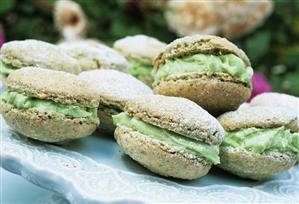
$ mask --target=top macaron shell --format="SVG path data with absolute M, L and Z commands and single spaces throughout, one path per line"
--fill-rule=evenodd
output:
M 114 69 L 122 71 L 126 71 L 128 67 L 128 63 L 126 59 L 120 54 L 115 50 L 104 45 L 99 44 L 96 46 L 80 43 L 76 43 L 72 44 L 71 43 L 67 44 L 63 44 L 58 46 L 61 48 L 67 53 L 71 56 L 78 60 L 79 64 L 81 65 L 82 71 L 84 71 L 96 69 Z
M 231 131 L 243 128 L 257 127 L 258 128 L 272 128 L 279 127 L 283 126 L 293 131 L 297 131 L 299 130 L 297 114 L 293 112 L 288 109 L 281 107 L 275 107 L 257 106 L 253 107 L 249 107 L 226 113 L 217 118 L 218 120 L 226 131 Z
M 153 94 L 152 90 L 147 86 L 143 83 L 130 75 L 114 70 L 94 70 L 90 71 L 83 72 L 79 74 L 79 79 L 85 82 L 99 97 L 100 103 L 107 105 L 113 105 L 121 109 L 125 106 L 126 101 L 127 101 L 141 95 Z
M 224 130 L 215 118 L 209 114 L 209 113 L 193 102 L 187 99 L 175 97 L 171 97 L 158 95 L 153 95 L 151 96 L 147 96 L 139 97 L 133 100 L 128 101 L 127 105 L 125 107 L 125 112 L 132 116 L 139 118 L 145 122 L 172 131 L 190 138 L 204 142 L 210 144 L 219 144 L 222 142 L 224 135 Z
M 41 41 L 35 40 L 25 40 L 21 41 L 13 41 L 3 44 L 3 45 L 0 51 L 0 59 L 5 63 L 13 66 L 17 68 L 28 66 L 33 66 L 63 71 L 72 73 L 76 74 L 80 72 L 81 70 L 80 66 L 76 60 L 67 54 L 55 45 Z
M 289 108 L 293 110 L 299 114 L 299 98 L 297 97 L 286 94 L 271 92 L 269 93 L 263 93 L 256 96 L 251 100 L 250 104 L 254 106 L 264 105 L 269 106 L 280 106 Z
M 24 93 L 29 96 L 37 98 L 42 99 L 50 100 L 59 103 L 66 104 L 79 105 L 87 107 L 97 107 L 98 103 L 98 99 L 95 97 L 95 93 L 91 90 L 83 83 L 79 80 L 77 76 L 66 72 L 45 69 L 33 67 L 24 67 L 26 68 L 19 69 L 8 76 L 7 85 L 8 90 L 13 91 Z
M 152 64 L 154 60 L 157 56 L 166 46 L 166 44 L 152 37 L 151 37 L 144 35 L 136 35 L 134 36 L 129 36 L 116 41 L 114 44 L 114 48 L 123 54 L 124 56 L 138 60 L 146 64 Z
M 226 39 L 217 36 L 207 35 L 194 35 L 192 36 L 188 36 L 175 40 L 166 46 L 165 50 L 161 53 L 159 55 L 155 60 L 154 64 L 156 69 L 168 59 L 172 59 L 191 55 L 199 53 L 220 55 L 221 54 L 233 54 L 242 59 L 246 66 L 252 66 L 246 54 L 240 49 L 235 45 Z

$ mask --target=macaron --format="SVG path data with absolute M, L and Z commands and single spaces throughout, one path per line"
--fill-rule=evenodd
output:
M 33 66 L 50 69 L 63 71 L 78 74 L 81 70 L 79 63 L 73 58 L 65 53 L 65 52 L 55 45 L 46 42 L 35 40 L 23 40 L 21 41 L 11 41 L 3 44 L 0 51 L 0 74 L 6 78 L 11 73 L 20 68 L 28 66 Z
M 25 136 L 34 139 L 45 142 L 50 142 L 57 143 L 87 136 L 91 134 L 97 127 L 99 123 L 97 115 L 98 100 L 94 93 L 87 88 L 85 84 L 81 83 L 77 76 L 72 74 L 60 71 L 31 67 L 26 67 L 12 72 L 7 79 L 7 91 L 0 96 L 0 111 L 8 125 L 13 129 Z
M 219 164 L 219 146 L 223 139 L 224 135 L 224 131 L 218 121 L 206 111 L 192 101 L 184 98 L 155 95 L 149 95 L 147 96 L 141 96 L 135 99 L 128 101 L 123 112 L 117 115 L 113 116 L 114 123 L 117 127 L 115 131 L 114 136 L 123 151 L 133 159 L 151 171 L 163 176 L 190 180 L 202 177 L 207 174 L 212 164 Z
M 299 155 L 299 148 L 298 119 L 295 113 L 287 109 L 280 107 L 275 107 L 258 106 L 254 107 L 249 107 L 221 115 L 218 119 L 225 130 L 225 137 L 223 142 L 220 147 L 220 163 L 219 167 L 241 177 L 257 180 L 264 180 L 292 167 L 296 162 Z
M 244 52 L 231 42 L 224 38 L 210 35 L 196 35 L 192 36 L 187 36 L 176 40 L 167 45 L 163 52 L 155 59 L 154 66 L 154 76 L 155 80 L 153 87 L 155 93 L 163 95 L 183 97 L 192 100 L 211 113 L 217 114 L 236 109 L 241 104 L 247 100 L 251 94 L 252 86 L 251 82 L 253 73 L 249 59 Z
M 83 72 L 79 74 L 79 79 L 83 81 L 89 88 L 95 92 L 98 98 L 100 103 L 98 109 L 98 116 L 101 122 L 99 129 L 109 134 L 113 134 L 115 127 L 112 120 L 112 115 L 118 114 L 123 111 L 125 105 L 127 101 L 135 98 L 139 96 L 153 94 L 152 90 L 146 85 L 132 76 L 131 75 L 114 70 L 101 70 L 94 70 Z
M 253 106 L 270 106 L 274 108 L 279 107 L 284 107 L 292 111 L 292 112 L 297 114 L 297 118 L 299 118 L 299 98 L 291 95 L 280 93 L 272 92 L 268 92 L 270 93 L 263 93 L 256 96 L 250 101 L 250 105 Z M 299 125 L 299 119 L 298 121 L 298 127 Z M 298 161 L 296 162 L 299 162 L 299 158 L 298 156 Z
M 130 64 L 128 72 L 130 74 L 142 81 L 148 85 L 151 86 L 153 82 L 153 78 L 151 73 L 153 68 L 153 62 L 156 57 L 167 45 L 163 42 L 162 42 L 155 38 L 144 35 L 138 35 L 130 36 L 117 40 L 114 44 L 114 48 L 126 57 Z
M 115 69 L 117 70 L 126 72 L 128 68 L 128 63 L 126 59 L 119 53 L 115 50 L 104 45 L 93 45 L 81 42 L 76 42 L 78 43 L 74 43 L 62 44 L 58 46 L 61 48 L 68 54 L 74 58 L 77 59 L 81 67 L 82 71 L 85 71 L 97 69 Z

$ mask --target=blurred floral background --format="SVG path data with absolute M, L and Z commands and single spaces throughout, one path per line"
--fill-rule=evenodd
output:
M 151 0 L 75 0 L 81 7 L 87 20 L 86 37 L 98 39 L 110 45 L 117 39 L 130 35 L 142 33 L 155 37 L 168 43 L 180 36 L 197 33 L 216 34 L 227 37 L 239 46 L 248 54 L 256 74 L 253 82 L 257 92 L 273 90 L 299 96 L 299 0 L 266 0 L 262 1 L 252 0 L 194 1 Z M 63 38 L 55 25 L 53 15 L 56 0 L 0 0 L 0 45 L 5 41 L 30 38 L 38 39 L 55 43 Z M 79 19 L 73 19 L 74 23 Z

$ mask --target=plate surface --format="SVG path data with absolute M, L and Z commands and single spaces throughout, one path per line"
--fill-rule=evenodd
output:
M 1 116 L 0 120 L 1 126 L 1 163 L 2 167 L 12 172 L 20 175 L 30 182 L 47 189 L 58 193 L 67 199 L 72 203 L 83 203 L 136 202 L 213 202 L 246 203 L 261 202 L 290 203 L 299 203 L 299 165 L 298 165 L 266 182 L 257 182 L 239 178 L 214 167 L 206 177 L 192 181 L 185 181 L 173 179 L 168 179 L 156 176 L 132 160 L 121 151 L 112 137 L 98 132 L 95 132 L 92 136 L 74 141 L 63 147 L 46 144 L 26 139 L 10 129 Z

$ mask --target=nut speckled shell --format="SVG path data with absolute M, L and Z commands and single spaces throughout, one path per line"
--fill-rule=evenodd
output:
M 220 55 L 221 54 L 233 54 L 237 56 L 243 60 L 246 66 L 252 66 L 246 54 L 240 49 L 235 45 L 226 39 L 217 36 L 209 35 L 194 35 L 192 36 L 188 36 L 174 40 L 174 41 L 167 45 L 163 52 L 156 58 L 154 63 L 155 69 L 158 69 L 160 65 L 164 63 L 168 59 L 172 59 L 180 57 L 188 56 L 199 53 L 210 54 Z
M 242 149 L 230 147 L 220 147 L 220 163 L 219 167 L 241 177 L 248 178 L 256 180 L 264 180 L 281 172 L 290 168 L 295 164 L 297 159 L 296 155 L 291 153 L 269 152 L 262 154 L 255 153 L 250 151 L 247 151 Z
M 22 41 L 13 41 L 5 43 L 1 48 L 0 53 L 0 59 L 5 63 L 13 66 L 19 68 L 29 66 L 33 66 L 62 71 L 68 72 L 76 74 L 80 72 L 81 70 L 80 66 L 76 60 L 67 54 L 61 49 L 55 45 L 41 41 L 35 40 L 24 40 Z
M 117 128 L 114 135 L 117 142 L 121 147 L 123 151 L 133 159 L 147 168 L 153 172 L 164 176 L 185 179 L 189 180 L 199 178 L 207 174 L 212 164 L 212 163 L 200 157 L 195 156 L 184 152 L 179 152 L 175 150 L 170 146 L 157 140 L 151 138 L 138 132 L 132 130 L 128 128 L 122 126 Z
M 143 121 L 156 126 L 172 131 L 185 136 L 191 138 L 202 141 L 209 144 L 219 144 L 222 142 L 224 135 L 224 130 L 215 118 L 209 114 L 209 113 L 193 102 L 189 100 L 184 98 L 163 96 L 159 95 L 149 95 L 145 96 L 139 97 L 133 100 L 128 101 L 125 107 L 125 112 L 132 116 L 139 118 Z
M 101 104 L 109 106 L 113 105 L 121 109 L 122 109 L 127 101 L 136 97 L 144 95 L 153 94 L 152 90 L 146 85 L 132 76 L 131 75 L 114 70 L 94 70 L 90 71 L 83 72 L 79 74 L 79 79 L 93 90 L 98 96 Z
M 257 127 L 258 128 L 271 128 L 284 126 L 284 127 L 293 131 L 299 131 L 298 123 L 298 119 L 296 114 L 288 109 L 281 107 L 275 107 L 277 108 L 262 106 L 257 106 L 255 107 L 250 107 L 226 113 L 218 117 L 218 120 L 226 131 L 231 131 L 243 128 Z
M 30 67 L 26 67 L 15 71 L 7 77 L 7 87 L 9 91 L 14 91 L 24 93 L 29 96 L 35 97 L 40 99 L 51 100 L 58 103 L 67 104 L 72 104 L 81 106 L 92 107 L 98 107 L 98 99 L 93 91 L 92 91 L 83 83 L 78 79 L 78 76 L 65 72 L 46 69 Z
M 65 44 L 59 45 L 64 51 L 74 58 L 77 59 L 81 67 L 82 71 L 92 70 L 97 69 L 114 69 L 122 71 L 126 71 L 128 67 L 128 63 L 126 59 L 119 53 L 115 50 L 104 45 L 99 44 L 96 46 L 81 43 L 68 43 L 70 44 Z
M 269 106 L 273 106 L 271 107 L 280 106 L 285 107 L 290 109 L 295 112 L 299 114 L 299 98 L 291 95 L 280 93 L 268 92 L 270 93 L 263 93 L 256 96 L 251 100 L 250 105 L 255 106 L 262 106 L 260 105 Z
M 117 40 L 114 44 L 114 48 L 124 55 L 124 56 L 128 58 L 132 58 L 136 60 L 138 60 L 146 64 L 152 64 L 154 60 L 157 56 L 166 46 L 167 45 L 163 42 L 162 42 L 155 38 L 144 35 L 137 35 L 133 36 L 128 36 L 124 38 Z

